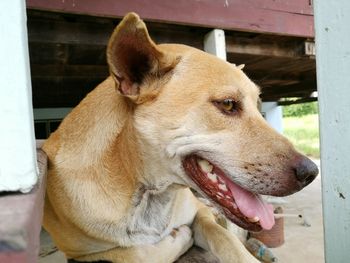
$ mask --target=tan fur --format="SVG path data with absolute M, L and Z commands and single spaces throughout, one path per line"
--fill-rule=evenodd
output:
M 223 262 L 257 262 L 245 249 L 237 237 L 216 223 L 213 214 L 193 196 L 188 186 L 201 191 L 185 174 L 182 167 L 182 158 L 195 150 L 224 169 L 235 180 L 253 191 L 279 195 L 291 193 L 297 190 L 295 180 L 284 175 L 286 166 L 299 156 L 289 142 L 268 126 L 257 110 L 259 90 L 246 76 L 241 69 L 203 52 L 183 45 L 154 45 L 143 22 L 134 14 L 128 14 L 114 32 L 108 46 L 107 54 L 111 75 L 85 98 L 64 120 L 56 132 L 52 134 L 43 147 L 49 158 L 49 170 L 45 208 L 44 227 L 49 231 L 58 247 L 67 257 L 83 261 L 106 260 L 113 262 L 173 262 L 191 246 L 193 241 L 198 245 L 210 250 Z M 232 117 L 224 116 L 212 102 L 226 98 L 232 98 L 242 103 L 242 113 Z M 274 176 L 274 183 L 267 185 L 264 176 L 265 172 Z M 190 228 L 194 231 L 194 241 Z

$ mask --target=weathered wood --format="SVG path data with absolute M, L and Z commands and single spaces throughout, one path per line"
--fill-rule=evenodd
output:
M 279 101 L 278 104 L 280 106 L 286 106 L 290 105 L 306 103 L 311 102 L 317 101 L 317 97 L 307 97 L 309 98 L 304 98 L 291 100 L 283 101 Z
M 47 158 L 45 154 L 42 150 L 37 150 L 37 156 L 39 171 L 39 179 L 37 185 L 32 189 L 30 193 L 24 194 L 18 193 L 1 193 L 0 198 L 0 262 L 13 263 L 33 263 L 37 262 L 40 242 L 39 237 L 41 228 L 44 200 L 46 179 L 47 163 Z
M 108 70 L 107 66 L 93 65 L 33 65 L 32 69 L 33 93 L 33 101 L 35 107 L 70 107 L 74 106 L 91 90 L 108 76 Z M 278 100 L 283 97 L 302 97 L 309 96 L 312 92 L 316 90 L 316 80 L 304 80 L 290 77 L 276 74 L 276 78 L 272 75 L 261 75 L 259 79 L 254 78 L 254 75 L 248 74 L 251 77 L 261 86 L 263 101 L 271 101 Z
M 246 63 L 247 69 L 248 70 L 260 72 L 258 71 L 262 70 L 265 72 L 270 70 L 270 74 L 276 74 L 289 73 L 290 75 L 294 74 L 295 75 L 303 73 L 309 71 L 315 70 L 315 60 L 307 58 L 292 58 L 270 57 L 266 57 L 256 56 L 256 61 Z
M 81 44 L 77 45 L 56 43 L 45 43 L 43 40 L 43 43 L 29 43 L 30 59 L 31 65 L 36 64 L 40 64 L 44 65 L 51 64 L 64 64 L 81 65 L 85 64 L 92 65 L 106 65 L 106 46 L 102 45 L 97 45 Z
M 28 24 L 29 28 L 29 44 L 33 81 L 34 107 L 73 107 L 92 89 L 109 74 L 106 64 L 106 45 L 109 35 L 119 20 L 104 17 L 102 18 L 29 10 Z M 285 91 L 279 87 L 296 84 L 301 85 L 307 80 L 315 77 L 315 60 L 303 54 L 305 38 L 265 35 L 254 33 L 225 31 L 228 46 L 227 60 L 232 63 L 246 65 L 244 70 L 252 80 L 262 87 L 262 100 L 278 100 L 282 97 L 304 97 L 316 89 L 316 85 L 302 93 L 299 89 Z M 153 39 L 158 43 L 181 43 L 203 49 L 204 38 L 210 29 L 188 26 L 148 22 L 148 27 Z
M 239 54 L 244 54 L 264 56 L 275 57 L 290 58 L 295 59 L 303 57 L 310 54 L 309 48 L 306 53 L 306 42 L 304 39 L 296 38 L 287 38 L 289 37 L 280 38 L 272 36 L 261 35 L 256 37 L 251 38 L 247 37 L 241 37 L 226 35 L 226 48 L 228 53 Z M 312 42 L 308 40 L 308 48 Z
M 254 1 L 234 0 L 224 0 L 220 1 L 204 0 L 200 1 L 190 0 L 166 1 L 160 0 L 142 0 L 124 1 L 106 0 L 97 2 L 94 0 L 69 0 L 63 1 L 27 0 L 27 7 L 31 9 L 45 10 L 88 15 L 114 17 L 122 17 L 128 12 L 132 11 L 140 14 L 143 19 L 148 20 L 169 23 L 192 25 L 204 27 L 228 29 L 233 30 L 269 33 L 308 37 L 314 37 L 312 9 L 309 0 L 281 1 L 265 0 Z
M 350 258 L 350 180 L 349 176 L 350 166 L 349 158 L 350 144 L 350 109 L 349 105 L 350 89 L 350 76 L 349 72 L 350 64 L 350 36 L 349 32 L 350 18 L 350 2 L 346 0 L 333 1 L 323 0 L 316 0 L 315 5 L 315 12 L 317 36 L 316 46 L 318 91 L 320 116 L 321 161 L 322 179 L 323 207 L 325 242 L 325 254 L 327 263 L 348 263 Z
M 105 47 L 111 34 L 121 19 L 101 18 L 92 19 L 80 16 L 69 16 L 59 15 L 52 13 L 29 10 L 28 15 L 28 34 L 30 44 L 35 43 L 39 43 L 77 45 L 101 46 Z M 179 43 L 188 45 L 203 49 L 203 41 L 204 35 L 211 30 L 209 29 L 192 27 L 188 26 L 168 24 L 164 24 L 153 22 L 147 22 L 148 30 L 153 40 L 157 43 Z
M 263 102 L 278 102 L 284 99 L 293 99 L 298 98 L 296 99 L 308 97 L 311 95 L 309 93 L 297 92 L 298 93 L 289 94 L 281 96 L 278 95 L 278 94 L 274 96 L 262 96 L 261 98 Z
M 112 33 L 115 26 L 110 20 L 109 23 L 103 23 L 83 22 L 68 20 L 50 20 L 46 21 L 42 19 L 29 19 L 28 22 L 28 32 L 29 42 L 50 43 L 73 44 L 106 45 L 110 36 Z
M 300 82 L 295 84 L 282 86 L 280 85 L 275 85 L 274 87 L 264 88 L 262 89 L 264 97 L 265 96 L 269 96 L 276 94 L 278 94 L 282 96 L 290 94 L 297 92 L 301 92 L 311 93 L 311 92 L 316 90 L 316 81 L 314 80 L 305 80 L 307 81 Z
M 73 107 L 77 105 L 86 95 L 89 92 L 96 87 L 96 86 L 105 79 L 103 77 L 97 78 L 93 76 L 89 77 L 85 76 L 71 77 L 64 77 L 33 77 L 33 104 L 35 108 L 60 107 Z
M 266 61 L 266 68 L 262 69 L 262 68 L 257 69 L 250 63 L 245 65 L 244 71 L 250 78 L 263 88 L 278 86 L 283 86 L 295 84 L 303 82 L 312 79 L 316 79 L 315 71 L 311 70 L 302 71 L 295 70 L 291 70 L 287 67 L 277 68 L 268 63 L 270 61 Z M 298 64 L 304 63 L 300 61 L 296 61 L 297 65 Z M 311 69 L 314 65 L 310 65 Z M 316 81 L 313 82 L 316 83 Z
M 88 65 L 84 64 L 76 65 L 69 65 L 51 64 L 45 65 L 31 64 L 31 73 L 33 78 L 40 77 L 49 78 L 64 77 L 62 78 L 77 77 L 85 77 L 90 78 L 92 77 L 100 79 L 109 76 L 108 65 Z

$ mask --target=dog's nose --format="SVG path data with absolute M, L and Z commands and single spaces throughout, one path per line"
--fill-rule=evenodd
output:
M 319 172 L 317 165 L 308 158 L 307 157 L 303 157 L 299 162 L 296 167 L 295 170 L 295 175 L 297 179 L 302 185 L 303 187 L 311 183 L 315 178 L 318 174 Z

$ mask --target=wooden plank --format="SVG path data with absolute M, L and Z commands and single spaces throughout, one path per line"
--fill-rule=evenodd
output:
M 67 19 L 64 15 L 58 16 L 53 13 L 34 11 L 29 11 L 28 24 L 28 34 L 30 46 L 35 46 L 47 44 L 50 45 L 57 45 L 56 49 L 61 49 L 61 53 L 65 52 L 64 47 L 72 47 L 76 45 L 89 47 L 101 47 L 104 51 L 110 36 L 118 21 L 108 18 L 99 19 L 95 18 L 95 20 L 79 16 L 72 16 Z M 187 27 L 187 26 L 163 24 L 150 22 L 147 24 L 149 32 L 153 40 L 157 43 L 177 43 L 189 45 L 203 50 L 203 41 L 204 35 L 210 30 L 203 28 Z
M 278 101 L 278 105 L 281 106 L 286 106 L 290 105 L 306 103 L 311 102 L 317 101 L 317 97 L 308 97 L 306 98 L 296 99 L 292 100 L 280 101 Z
M 350 1 L 346 0 L 333 1 L 323 0 L 315 1 L 316 35 L 317 76 L 320 117 L 320 128 L 322 184 L 325 243 L 325 254 L 327 263 L 348 263 L 350 258 L 350 181 L 349 177 L 350 165 L 349 159 L 350 149 L 350 109 L 349 105 L 350 89 L 350 76 L 349 72 L 350 64 L 350 36 L 349 32 L 350 18 Z
M 67 77 L 57 76 L 59 77 L 52 77 L 33 77 L 33 104 L 34 108 L 62 107 L 75 107 L 86 95 L 89 92 L 106 78 L 100 77 L 95 77 L 93 76 L 89 77 L 85 76 Z
M 69 65 L 51 64 L 45 65 L 31 64 L 31 74 L 35 81 L 37 77 L 42 77 L 46 78 L 51 77 L 55 78 L 58 77 L 64 78 L 65 77 L 83 77 L 90 78 L 93 76 L 98 79 L 105 78 L 109 76 L 109 71 L 107 65 Z
M 296 84 L 281 86 L 275 86 L 267 88 L 263 88 L 262 90 L 263 96 L 273 95 L 277 94 L 281 96 L 294 93 L 300 91 L 307 92 L 311 93 L 312 91 L 316 91 L 317 87 L 316 84 L 316 80 L 305 80 L 307 81 L 303 81 Z
M 307 49 L 308 53 L 307 54 L 305 48 L 311 46 L 312 42 L 308 41 L 306 46 L 306 41 L 302 39 L 296 38 L 287 38 L 283 39 L 277 38 L 271 36 L 255 37 L 256 38 L 231 36 L 227 34 L 226 39 L 226 45 L 228 53 L 239 54 L 244 54 L 274 57 L 289 58 L 293 59 L 305 57 L 306 55 L 310 55 L 311 50 Z
M 284 11 L 289 12 L 301 14 L 306 14 L 313 15 L 312 0 L 295 0 L 291 1 L 279 0 L 249 0 L 246 2 L 251 2 L 256 5 L 267 9 Z
M 245 64 L 244 72 L 252 79 L 256 82 L 263 87 L 264 80 L 268 81 L 271 80 L 281 80 L 283 83 L 286 80 L 294 80 L 301 81 L 309 79 L 316 78 L 316 65 L 314 59 L 304 58 L 296 59 L 292 58 L 274 57 L 263 56 L 244 54 L 236 54 L 228 53 L 228 61 L 232 63 L 239 64 Z
M 279 101 L 282 99 L 288 99 L 303 98 L 311 96 L 309 92 L 298 91 L 300 92 L 296 91 L 292 93 L 282 94 L 278 94 L 278 93 L 271 95 L 263 95 L 262 93 L 261 97 L 262 101 L 272 101 L 274 102 Z
M 43 65 L 52 64 L 67 65 L 65 64 L 77 65 L 81 65 L 85 64 L 90 65 L 106 65 L 106 46 L 98 45 L 82 44 L 76 45 L 72 44 L 50 43 L 44 43 L 46 42 L 38 43 L 29 43 L 29 49 L 30 59 L 31 65 L 35 64 L 39 64 Z
M 234 0 L 223 0 L 219 1 L 205 0 L 200 1 L 190 0 L 167 1 L 159 0 L 135 0 L 131 1 L 121 0 L 118 1 L 112 0 L 97 1 L 93 0 L 68 0 L 64 1 L 56 0 L 49 1 L 43 0 L 27 0 L 27 7 L 31 9 L 55 11 L 59 12 L 91 15 L 95 16 L 116 17 L 122 17 L 127 13 L 132 11 L 138 13 L 145 20 L 157 21 L 169 23 L 192 25 L 203 27 L 218 28 L 243 31 L 310 37 L 314 37 L 313 18 L 310 5 L 308 0 L 299 0 L 292 3 L 286 3 L 291 1 L 284 1 L 262 0 L 256 1 Z
M 227 53 L 228 60 L 232 63 L 239 64 L 246 64 L 244 71 L 249 74 L 256 79 L 274 78 L 275 75 L 277 80 L 282 77 L 283 79 L 294 78 L 298 79 L 299 78 L 303 79 L 304 78 L 315 77 L 316 71 L 316 66 L 315 59 L 311 59 L 308 57 L 293 58 L 283 57 L 263 56 L 259 55 L 241 54 Z
M 261 98 L 263 102 L 275 102 L 280 101 L 286 99 L 296 99 L 308 97 L 310 96 L 310 93 L 300 92 L 295 92 L 290 94 L 286 94 L 280 95 L 281 94 L 268 95 L 266 96 L 262 95 Z
M 34 101 L 35 107 L 71 107 L 76 105 L 84 95 L 107 76 L 108 72 L 105 55 L 106 44 L 110 33 L 117 22 L 110 18 L 93 17 L 29 10 L 28 15 L 29 43 L 33 81 Z M 264 88 L 275 88 L 275 94 L 263 94 L 263 99 L 279 99 L 283 95 L 288 96 L 304 96 L 309 94 L 291 90 L 286 93 L 279 93 L 280 86 L 292 85 L 309 78 L 315 74 L 315 60 L 303 56 L 304 39 L 300 38 L 271 35 L 263 35 L 254 33 L 226 31 L 227 41 L 230 46 L 228 52 L 228 61 L 238 64 L 246 64 L 244 71 L 259 85 Z M 148 27 L 153 39 L 158 43 L 180 43 L 190 45 L 203 49 L 203 38 L 209 31 L 205 28 L 192 27 L 179 25 L 148 22 Z M 252 52 L 255 48 L 261 48 L 256 52 Z M 265 5 L 272 4 L 268 0 Z
M 294 58 L 272 57 L 266 57 L 265 55 L 265 59 L 258 60 L 252 63 L 246 64 L 247 68 L 252 71 L 262 71 L 260 70 L 266 71 L 270 70 L 272 74 L 287 73 L 296 75 L 301 74 L 306 71 L 315 70 L 315 60 L 307 58 L 308 57 L 302 58 Z
M 29 194 L 13 193 L 4 193 L 0 195 L 0 223 L 0 262 L 13 263 L 36 263 L 38 260 L 38 256 L 40 244 L 39 238 L 41 227 L 43 211 L 46 180 L 47 162 L 47 158 L 45 154 L 42 150 L 37 150 L 37 156 L 39 171 L 39 181 Z
M 108 23 L 79 22 L 72 20 L 58 20 L 40 19 L 30 18 L 28 21 L 28 37 L 30 42 L 50 43 L 73 44 L 80 44 L 99 45 L 106 46 L 109 38 L 112 33 L 115 26 L 112 22 Z

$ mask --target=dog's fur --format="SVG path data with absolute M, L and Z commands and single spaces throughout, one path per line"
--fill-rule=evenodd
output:
M 286 195 L 302 189 L 294 175 L 293 168 L 296 161 L 303 157 L 297 153 L 288 141 L 267 125 L 257 109 L 259 90 L 239 68 L 204 52 L 186 46 L 173 44 L 155 45 L 150 38 L 145 25 L 136 14 L 131 13 L 126 16 L 113 33 L 108 46 L 107 57 L 111 75 L 94 90 L 65 118 L 57 131 L 52 134 L 43 147 L 49 158 L 49 171 L 45 206 L 44 225 L 58 246 L 68 257 L 80 261 L 106 260 L 113 262 L 173 262 L 194 243 L 213 252 L 222 262 L 258 262 L 245 249 L 237 237 L 217 223 L 211 210 L 196 199 L 188 187 L 201 191 L 185 173 L 182 163 L 185 156 L 196 153 L 216 164 L 236 182 L 253 192 L 274 195 Z M 213 102 L 222 100 L 230 97 L 240 103 L 240 111 L 232 117 L 221 112 Z

